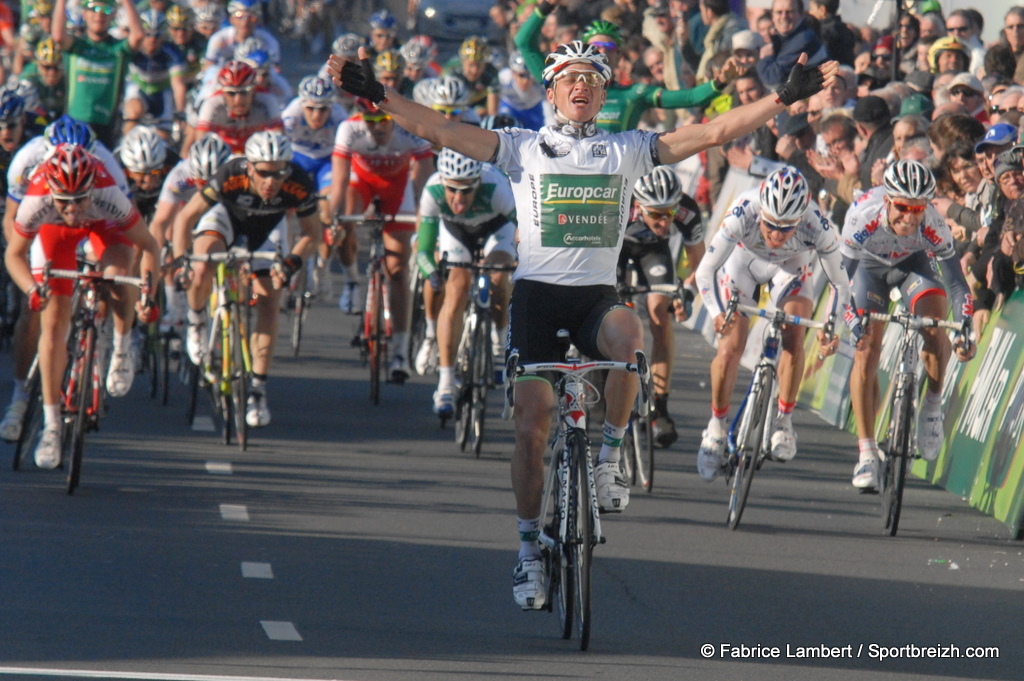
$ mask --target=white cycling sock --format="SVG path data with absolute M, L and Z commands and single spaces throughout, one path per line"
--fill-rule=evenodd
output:
M 205 308 L 198 310 L 194 310 L 188 307 L 187 312 L 187 319 L 190 325 L 197 326 L 204 324 L 206 320 L 206 312 Z
M 538 558 L 541 554 L 541 545 L 539 541 L 540 518 L 529 519 L 517 518 L 517 522 L 520 540 L 519 559 Z
M 61 422 L 61 405 L 59 404 L 48 405 L 44 405 L 44 427 L 48 428 L 55 427 L 59 427 Z
M 625 427 L 618 427 L 606 421 L 603 428 L 603 441 L 598 458 L 598 463 L 604 463 L 608 462 L 615 463 L 619 461 L 621 456 L 621 445 L 626 429 Z
M 717 418 L 713 416 L 708 422 L 707 431 L 709 437 L 718 439 L 726 437 L 727 433 L 726 423 L 724 418 Z
M 392 334 L 391 345 L 394 350 L 393 355 L 396 357 L 404 357 L 408 341 L 408 336 L 407 332 L 398 332 Z
M 425 334 L 426 338 L 436 339 L 436 319 L 427 318 L 425 321 Z
M 439 367 L 439 371 L 438 390 L 451 390 L 454 386 L 454 367 Z
M 859 455 L 860 462 L 874 461 L 877 457 L 877 441 L 873 438 L 865 438 L 861 439 L 858 439 Z

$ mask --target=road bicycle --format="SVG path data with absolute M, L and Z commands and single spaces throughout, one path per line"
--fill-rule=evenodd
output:
M 777 367 L 781 343 L 782 328 L 786 325 L 798 325 L 808 328 L 825 328 L 826 334 L 834 335 L 834 322 L 825 323 L 787 314 L 780 310 L 766 310 L 753 306 L 739 304 L 737 296 L 731 296 L 724 315 L 728 324 L 737 312 L 766 319 L 761 354 L 753 373 L 749 388 L 731 425 L 728 434 L 728 455 L 726 467 L 726 481 L 730 488 L 727 520 L 729 528 L 734 530 L 738 527 L 746 505 L 754 475 L 771 455 L 772 426 L 775 421 L 777 378 Z
M 285 303 L 286 309 L 291 317 L 291 344 L 294 358 L 299 356 L 304 327 L 309 307 L 313 304 L 316 288 L 313 281 L 313 273 L 316 266 L 316 255 L 306 260 L 301 270 L 295 274 L 288 288 L 288 295 Z
M 888 419 L 885 438 L 878 443 L 883 454 L 879 472 L 881 507 L 885 535 L 895 536 L 898 529 L 908 466 L 914 455 L 914 440 L 912 435 L 919 391 L 918 380 L 918 331 L 927 328 L 953 329 L 963 333 L 962 325 L 951 321 L 915 316 L 903 307 L 892 314 L 871 313 L 871 320 L 896 324 L 901 327 L 897 367 L 889 389 Z
M 620 459 L 623 476 L 632 485 L 639 485 L 646 492 L 650 493 L 653 489 L 655 466 L 655 453 L 652 426 L 653 411 L 641 414 L 635 408 L 631 411 L 630 420 L 622 444 L 622 458 Z M 636 300 L 650 293 L 658 293 L 676 298 L 680 296 L 680 284 L 656 284 L 652 285 L 616 285 L 620 301 L 632 308 L 636 309 Z
M 492 311 L 492 283 L 490 274 L 496 272 L 513 272 L 515 265 L 491 265 L 483 262 L 479 249 L 469 263 L 454 263 L 443 259 L 439 264 L 439 269 L 454 267 L 468 270 L 471 275 L 469 302 L 465 310 L 461 336 L 456 353 L 455 370 L 458 388 L 455 403 L 455 439 L 463 452 L 470 443 L 476 457 L 480 456 L 484 433 L 487 393 L 495 384 L 495 370 L 492 337 L 494 326 Z M 447 417 L 441 416 L 442 428 Z
M 650 373 L 645 354 L 637 350 L 635 362 L 565 360 L 561 362 L 518 364 L 518 352 L 509 357 L 506 367 L 506 416 L 510 417 L 514 402 L 515 379 L 524 375 L 557 374 L 554 386 L 558 407 L 558 421 L 555 435 L 551 442 L 547 472 L 544 486 L 541 518 L 544 523 L 540 538 L 548 581 L 548 591 L 545 609 L 551 611 L 557 603 L 561 636 L 570 639 L 575 629 L 582 650 L 588 649 L 592 627 L 591 606 L 591 572 L 593 548 L 606 541 L 601 531 L 600 512 L 595 487 L 594 464 L 590 455 L 590 443 L 587 433 L 586 405 L 599 400 L 596 386 L 585 376 L 591 372 L 612 370 L 636 373 L 641 384 L 637 399 L 641 413 L 650 410 Z M 559 331 L 559 337 L 568 342 L 568 331 Z
M 31 365 L 25 381 L 25 390 L 28 397 L 26 404 L 26 409 L 22 417 L 20 434 L 15 446 L 12 462 L 12 469 L 16 471 L 20 470 L 22 460 L 27 452 L 33 452 L 41 436 L 43 421 L 43 408 L 38 354 L 36 355 Z
M 191 390 L 188 412 L 189 424 L 194 420 L 200 390 L 204 389 L 210 397 L 214 411 L 220 418 L 223 443 L 230 444 L 233 435 L 241 450 L 246 451 L 248 430 L 246 415 L 248 392 L 252 374 L 252 358 L 249 345 L 249 310 L 255 301 L 255 293 L 247 285 L 253 260 L 264 259 L 280 262 L 280 254 L 275 251 L 263 251 L 251 252 L 243 248 L 234 247 L 222 252 L 188 256 L 187 262 L 216 263 L 214 282 L 209 305 L 211 319 L 207 344 L 202 366 L 192 365 Z
M 58 278 L 75 280 L 77 285 L 73 301 L 72 324 L 68 342 L 69 362 L 62 389 L 61 400 L 63 423 L 61 461 L 67 468 L 66 492 L 70 495 L 79 486 L 86 433 L 96 429 L 105 409 L 103 405 L 105 390 L 102 371 L 103 359 L 97 351 L 98 322 L 106 316 L 100 304 L 106 288 L 115 285 L 137 286 L 143 293 L 143 305 L 147 304 L 148 293 L 151 289 L 150 283 L 138 277 L 124 276 L 105 277 L 96 264 L 86 263 L 82 271 L 44 268 L 42 284 L 45 289 L 50 279 Z
M 375 203 L 366 214 L 354 215 L 340 215 L 335 218 L 336 224 L 353 222 L 368 227 L 370 231 L 370 244 L 366 298 L 359 332 L 353 340 L 352 345 L 359 348 L 362 359 L 368 364 L 370 373 L 370 400 L 375 405 L 380 404 L 380 388 L 388 357 L 388 349 L 392 332 L 392 313 L 390 309 L 388 292 L 390 284 L 385 269 L 385 257 L 398 254 L 386 250 L 383 239 L 385 226 L 391 222 L 415 222 L 414 216 L 378 215 Z

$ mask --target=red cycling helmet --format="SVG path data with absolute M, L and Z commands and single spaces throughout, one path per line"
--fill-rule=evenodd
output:
M 255 85 L 256 75 L 255 70 L 248 64 L 242 61 L 232 60 L 223 67 L 218 74 L 218 82 L 222 87 L 239 88 Z
M 384 113 L 371 100 L 364 98 L 354 98 L 353 113 L 371 115 L 378 115 Z
M 57 147 L 49 158 L 42 163 L 41 170 L 46 178 L 53 194 L 57 196 L 71 196 L 80 195 L 89 191 L 93 186 L 98 168 L 96 159 L 79 145 L 62 144 Z

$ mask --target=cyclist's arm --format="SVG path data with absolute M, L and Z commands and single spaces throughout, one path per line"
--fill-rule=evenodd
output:
M 189 252 L 192 244 L 192 233 L 202 216 L 211 207 L 211 203 L 206 199 L 202 191 L 196 193 L 177 215 L 174 222 L 172 243 L 174 257 L 179 257 Z
M 171 76 L 171 85 L 175 111 L 176 113 L 180 113 L 184 111 L 187 103 L 187 97 L 188 85 L 184 73 L 177 73 Z
M 644 101 L 653 107 L 672 109 L 679 108 L 702 107 L 710 103 L 721 91 L 715 87 L 714 81 L 709 81 L 691 89 L 669 90 L 662 88 L 648 89 L 644 91 Z
M 538 41 L 541 29 L 548 14 L 554 10 L 554 6 L 547 3 L 538 3 L 528 14 L 516 33 L 514 40 L 516 48 L 520 51 L 530 73 L 538 83 L 542 83 L 545 56 L 541 52 L 538 45 Z
M 437 269 L 435 257 L 439 232 L 439 218 L 435 216 L 421 216 L 417 236 L 417 249 L 416 262 L 423 276 L 429 278 Z
M 332 216 L 345 213 L 346 207 L 346 196 L 351 174 L 351 159 L 334 153 L 332 157 L 332 179 L 328 197 L 329 209 Z
M 316 247 L 319 243 L 322 231 L 322 227 L 318 211 L 315 211 L 307 215 L 298 218 L 298 222 L 302 233 L 299 239 L 297 239 L 290 253 L 296 255 L 304 260 L 315 252 Z
M 9 243 L 14 232 L 15 215 L 18 209 L 20 202 L 14 200 L 8 195 L 5 200 L 5 212 L 3 218 L 3 235 L 6 241 Z
M 51 21 L 51 36 L 54 42 L 59 45 L 62 51 L 67 52 L 73 44 L 75 40 L 73 35 L 67 31 L 66 21 Z M 51 16 L 56 17 L 66 17 L 66 0 L 55 0 L 54 7 Z
M 139 13 L 132 0 L 122 0 L 120 3 L 124 10 L 124 14 L 129 33 L 128 38 L 128 45 L 133 50 L 137 50 L 141 45 L 144 36 L 144 32 Z
M 409 132 L 442 147 L 447 147 L 469 157 L 480 161 L 489 162 L 496 156 L 498 147 L 498 136 L 494 131 L 482 129 L 477 126 L 447 119 L 443 114 L 403 97 L 391 88 L 387 88 L 387 97 L 378 107 L 392 115 L 398 124 Z
M 827 307 L 829 315 L 842 315 L 851 331 L 858 332 L 855 328 L 859 323 L 853 310 L 850 277 L 843 264 L 843 259 L 837 249 L 827 254 L 819 253 L 819 259 L 821 263 L 823 272 L 828 280 L 832 290 Z
M 950 296 L 954 321 L 961 323 L 966 319 L 972 319 L 974 308 L 974 300 L 955 252 L 947 258 L 938 260 L 942 279 Z
M 167 228 L 172 225 L 176 213 L 179 205 L 177 202 L 172 202 L 159 200 L 149 226 L 150 233 L 157 242 L 158 246 L 162 247 L 166 240 L 166 236 Z
M 724 235 L 724 229 L 720 229 L 715 235 L 707 252 L 701 260 L 696 272 L 695 279 L 706 309 L 711 317 L 715 318 L 724 313 L 719 303 L 716 279 L 717 272 L 725 263 L 735 247 L 736 242 Z
M 786 109 L 775 93 L 771 93 L 759 100 L 733 109 L 718 116 L 706 124 L 691 125 L 678 128 L 671 132 L 661 134 L 658 138 L 657 147 L 660 163 L 665 164 L 674 164 L 711 147 L 720 145 L 754 131 L 773 117 Z
M 156 266 L 159 258 L 159 248 L 156 241 L 149 232 L 145 221 L 139 216 L 129 229 L 123 232 L 123 236 L 141 251 L 142 255 L 140 268 L 142 277 L 146 280 L 147 274 L 150 282 L 156 282 L 160 276 Z
M 13 229 L 9 237 L 4 257 L 5 264 L 11 278 L 20 290 L 27 293 L 35 283 L 29 264 L 29 253 L 33 239 L 25 236 Z

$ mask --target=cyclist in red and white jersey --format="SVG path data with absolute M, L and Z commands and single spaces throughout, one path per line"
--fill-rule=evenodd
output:
M 857 338 L 861 330 L 850 310 L 850 285 L 840 257 L 838 231 L 810 198 L 810 191 L 804 177 L 794 168 L 788 166 L 772 172 L 758 187 L 739 196 L 712 240 L 696 272 L 696 281 L 719 338 L 717 353 L 711 365 L 712 416 L 704 432 L 697 458 L 698 473 L 706 482 L 714 479 L 724 465 L 727 431 L 726 419 L 740 362 L 748 340 L 749 320 L 740 313 L 727 323 L 723 307 L 730 296 L 737 295 L 741 304 L 756 306 L 758 287 L 768 284 L 773 307 L 792 315 L 808 318 L 813 314 L 814 302 L 809 286 L 817 258 L 833 290 L 829 313 L 841 311 Z M 771 437 L 771 457 L 777 461 L 789 461 L 796 455 L 796 437 L 791 420 L 804 367 L 804 326 L 785 326 L 778 369 L 778 414 Z M 819 332 L 818 338 L 823 356 L 835 353 L 837 340 Z
M 106 275 L 125 275 L 131 272 L 134 246 L 143 251 L 141 267 L 143 277 L 154 277 L 157 248 L 135 206 L 96 159 L 79 146 L 65 144 L 58 147 L 33 175 L 26 196 L 18 208 L 13 234 L 5 255 L 5 261 L 12 278 L 28 297 L 32 308 L 42 310 L 39 356 L 44 408 L 44 429 L 35 453 L 36 465 L 53 469 L 60 463 L 61 437 L 60 389 L 67 358 L 66 340 L 71 320 L 73 281 L 62 279 L 51 280 L 47 291 L 40 284 L 42 273 L 29 267 L 29 249 L 37 237 L 46 261 L 58 269 L 77 269 L 77 246 L 83 238 L 89 239 Z M 129 336 L 139 293 L 132 288 L 117 286 L 111 290 L 111 305 L 114 315 L 113 353 L 106 379 L 106 390 L 114 397 L 124 396 L 131 387 L 135 372 Z
M 954 320 L 963 324 L 955 352 L 961 362 L 972 358 L 977 350 L 971 339 L 973 300 L 958 259 L 949 225 L 929 202 L 937 187 L 931 171 L 918 161 L 901 160 L 889 166 L 883 177 L 883 185 L 867 191 L 849 208 L 843 229 L 841 251 L 852 281 L 853 299 L 860 312 L 888 312 L 890 289 L 898 287 L 907 308 L 915 315 L 946 320 L 949 310 L 951 296 Z M 852 481 L 854 486 L 865 491 L 878 490 L 878 449 L 875 437 L 875 417 L 878 412 L 879 390 L 877 372 L 881 351 L 884 322 L 871 321 L 864 339 L 857 346 L 850 384 L 851 403 L 857 423 L 859 458 Z M 944 437 L 941 389 L 952 349 L 946 330 L 933 328 L 920 331 L 924 344 L 921 357 L 928 380 L 917 423 L 917 444 L 922 456 L 929 461 L 938 457 Z
M 254 70 L 246 63 L 232 61 L 223 67 L 218 75 L 219 90 L 204 101 L 200 107 L 194 132 L 184 146 L 186 151 L 192 140 L 210 132 L 218 134 L 229 146 L 236 155 L 244 153 L 246 140 L 253 134 L 262 131 L 283 131 L 283 125 L 280 115 L 281 108 L 279 102 L 272 94 L 256 91 Z
M 399 127 L 390 116 L 365 100 L 356 100 L 356 114 L 339 126 L 332 156 L 332 180 L 329 199 L 331 214 L 353 215 L 363 213 L 376 199 L 380 214 L 415 213 L 415 200 L 435 168 L 430 143 Z M 407 347 L 409 255 L 415 223 L 390 222 L 385 226 L 384 245 L 388 255 L 385 259 L 385 270 L 391 284 L 388 288 L 392 323 L 392 347 L 401 349 Z M 343 311 L 351 314 L 361 312 L 360 285 L 356 263 L 357 245 L 355 229 L 348 229 L 341 246 L 340 256 L 345 269 L 346 283 L 339 304 Z M 391 380 L 400 383 L 410 376 L 407 358 L 396 353 L 391 366 Z

